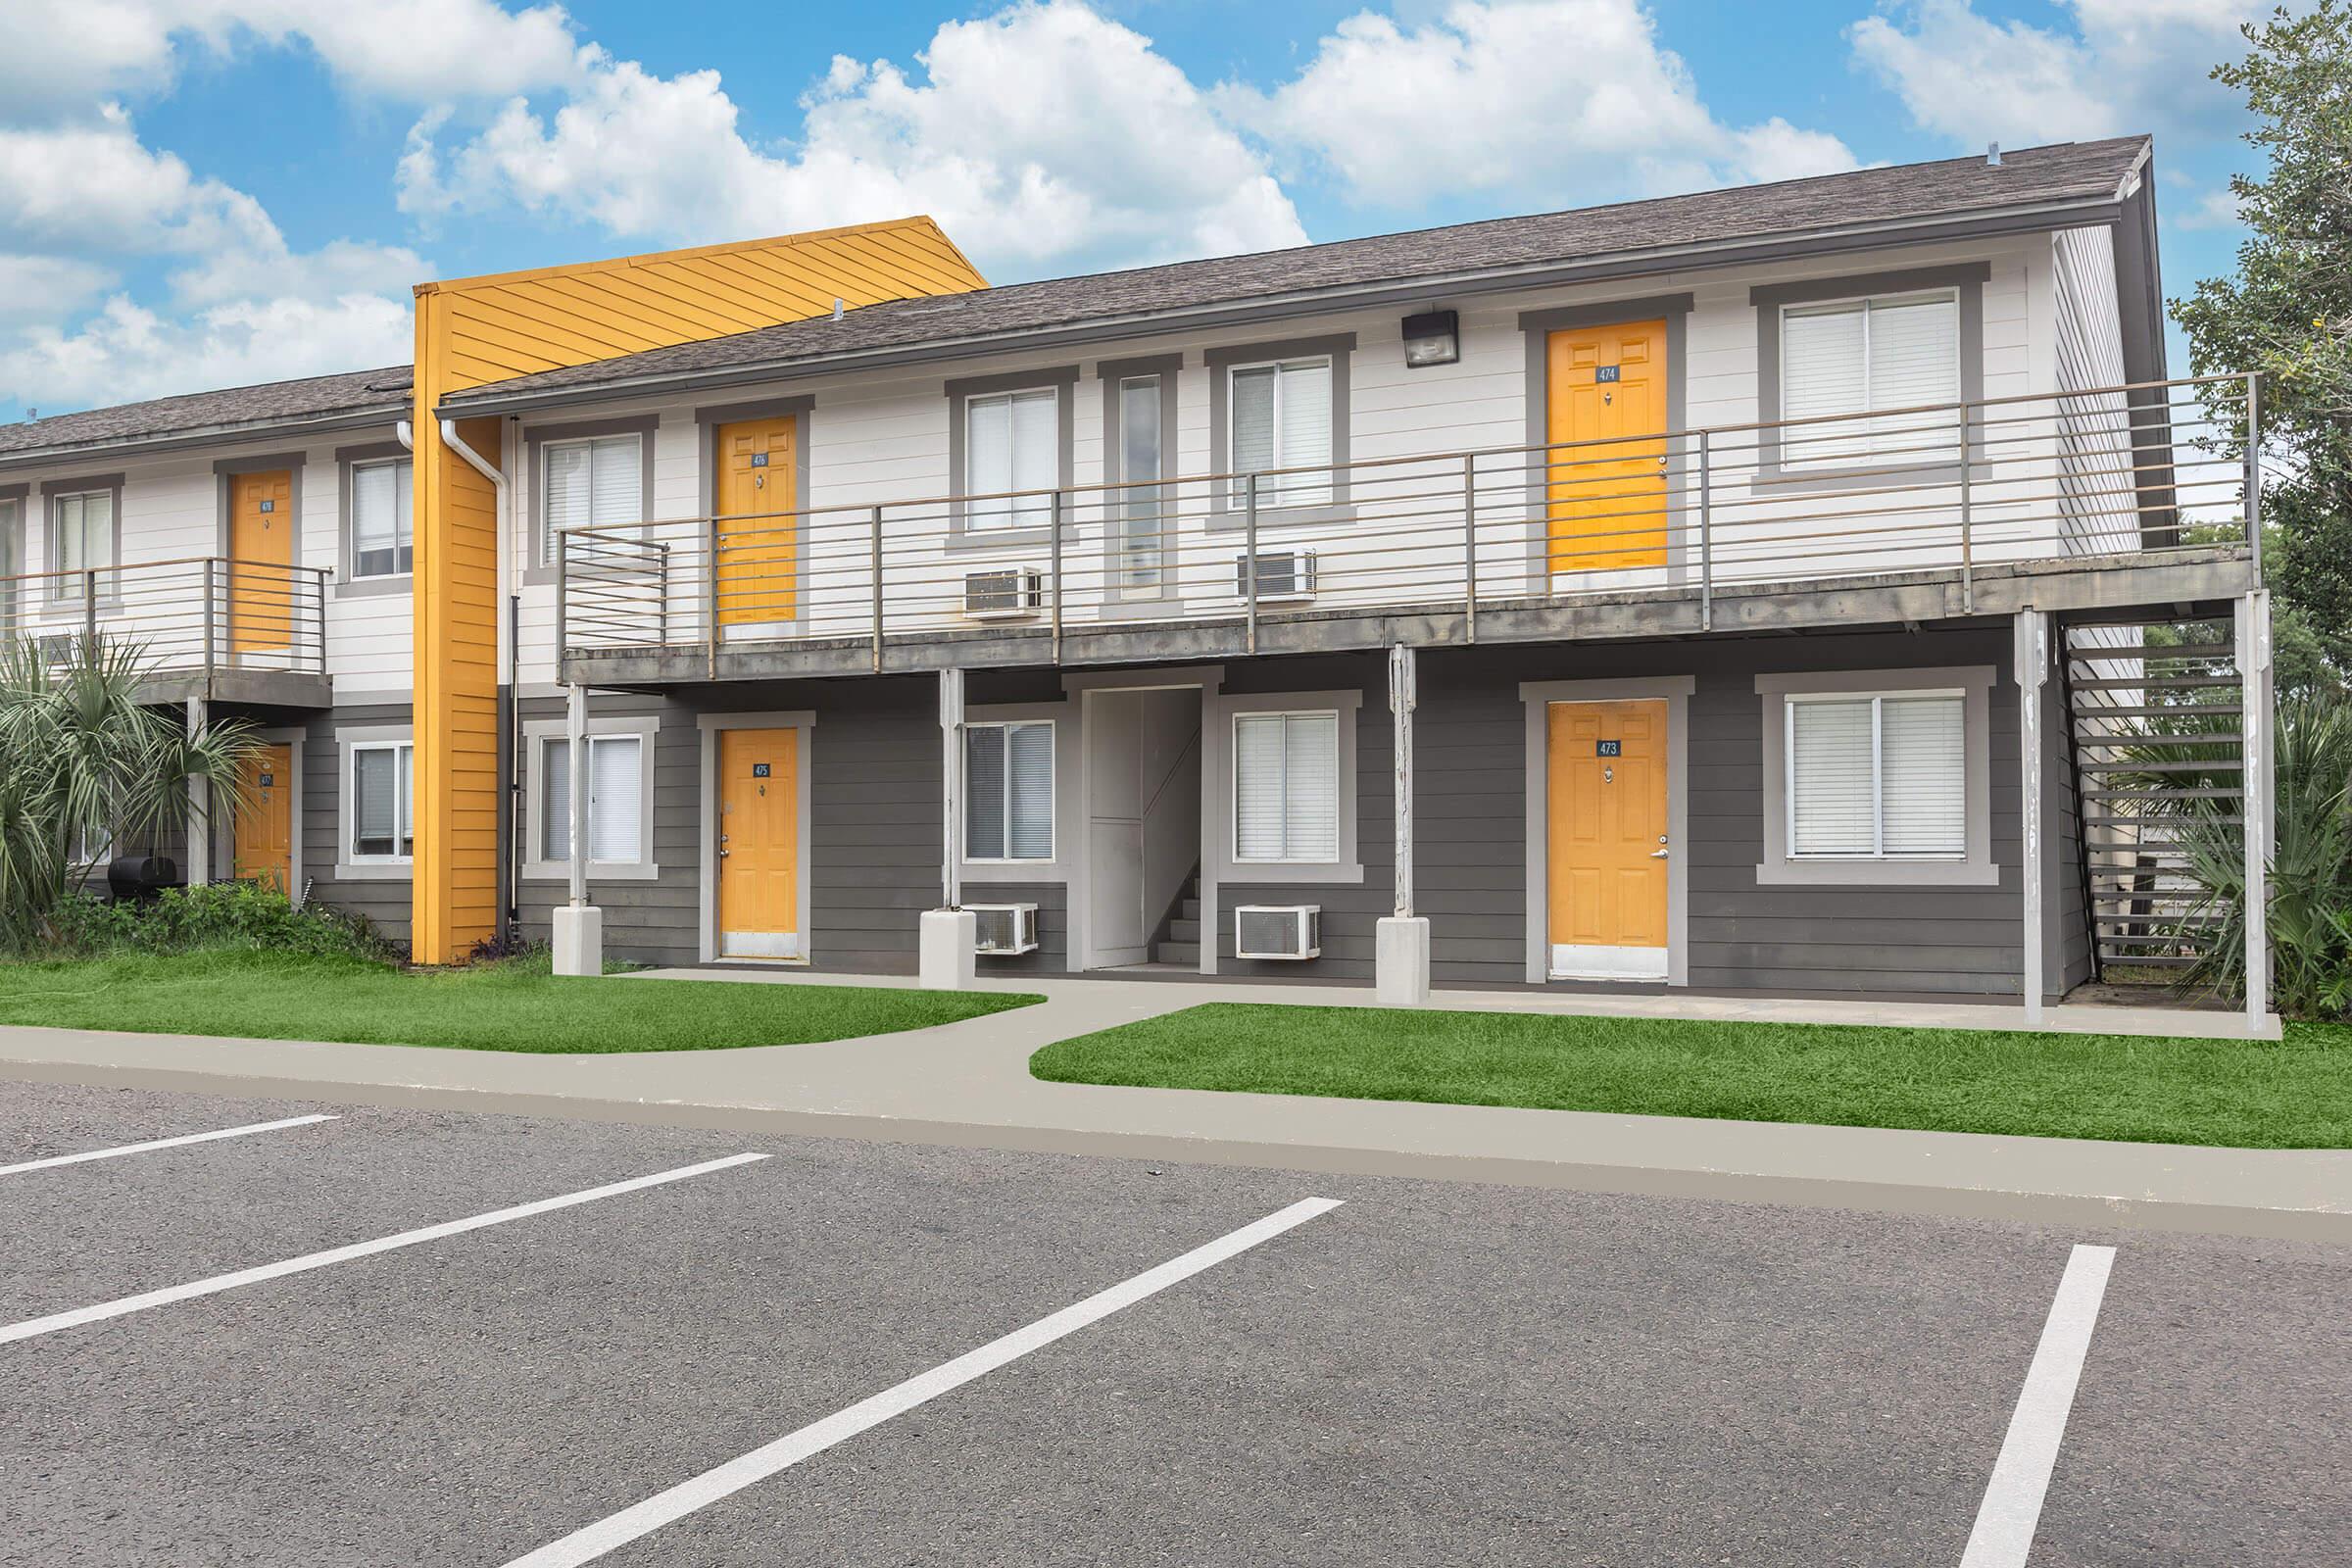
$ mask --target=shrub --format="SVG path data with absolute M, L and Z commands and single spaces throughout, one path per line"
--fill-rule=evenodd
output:
M 317 956 L 343 956 L 381 961 L 396 959 L 398 952 L 363 918 L 316 905 L 296 907 L 284 894 L 262 883 L 237 882 L 167 889 L 147 903 L 108 903 L 77 893 L 63 899 L 53 912 L 56 956 L 91 956 L 115 952 L 169 954 L 220 949 L 260 950 Z

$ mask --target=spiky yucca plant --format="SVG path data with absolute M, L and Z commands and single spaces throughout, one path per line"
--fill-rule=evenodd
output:
M 242 769 L 259 743 L 242 720 L 213 723 L 191 736 L 177 710 L 144 705 L 138 695 L 148 667 L 140 645 L 102 637 L 76 638 L 61 659 L 26 637 L 0 643 L 0 944 L 18 952 L 37 946 L 52 935 L 51 915 L 60 902 L 97 870 L 94 847 L 152 833 L 185 811 L 189 780 L 209 780 L 216 810 L 232 810 L 242 798 Z

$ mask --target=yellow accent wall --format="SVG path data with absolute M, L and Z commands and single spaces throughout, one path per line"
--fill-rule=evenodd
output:
M 418 285 L 416 316 L 415 466 L 415 839 L 413 951 L 419 963 L 456 963 L 498 927 L 500 792 L 498 524 L 495 486 L 442 441 L 433 410 L 451 393 L 514 377 L 829 314 L 837 298 L 850 307 L 986 287 L 986 281 L 930 218 L 916 218 L 760 240 Z M 501 420 L 464 421 L 459 436 L 494 466 L 501 461 Z

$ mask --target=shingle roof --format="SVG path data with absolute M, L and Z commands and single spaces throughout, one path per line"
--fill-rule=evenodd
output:
M 390 419 L 406 409 L 413 381 L 411 366 L 402 366 L 181 395 L 0 425 L 0 461 L 24 459 L 53 452 L 62 457 L 196 433 L 253 427 L 257 432 L 283 425 L 378 412 Z
M 2149 144 L 2145 136 L 2018 150 L 1996 167 L 1978 157 L 1874 169 L 1815 177 L 1046 281 L 862 307 L 836 320 L 821 318 L 633 354 L 488 384 L 449 398 L 447 408 L 484 408 L 538 395 L 656 378 L 691 379 L 864 354 L 954 344 L 1381 284 L 1511 271 L 1658 251 L 1991 215 L 1997 212 L 2116 200 Z

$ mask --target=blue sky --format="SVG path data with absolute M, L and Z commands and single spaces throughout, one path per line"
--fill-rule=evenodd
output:
M 841 10 L 696 0 L 528 6 L 492 0 L 8 0 L 0 9 L 0 418 L 406 360 L 408 287 L 413 281 L 930 211 L 999 282 L 1916 159 L 2142 130 L 2156 132 L 2167 291 L 2228 268 L 2237 236 L 2225 182 L 2244 162 L 2241 108 L 2204 77 L 2260 7 L 2235 0 L 1787 0 L 1773 7 L 1641 0 L 1399 0 L 1362 4 L 1068 0 L 966 6 L 876 0 Z

